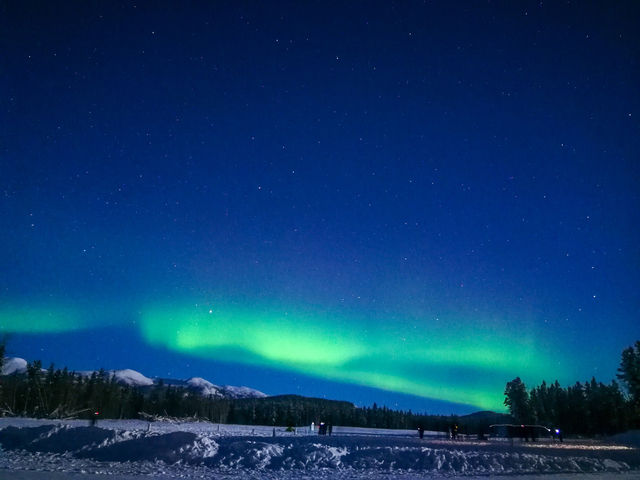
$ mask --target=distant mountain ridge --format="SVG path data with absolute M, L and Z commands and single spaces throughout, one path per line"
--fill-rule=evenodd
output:
M 6 357 L 3 364 L 2 368 L 1 375 L 9 375 L 14 374 L 26 373 L 27 369 L 27 361 L 21 358 Z
M 227 385 L 219 386 L 201 377 L 192 377 L 186 380 L 174 379 L 150 378 L 133 369 L 122 369 L 118 370 L 105 370 L 106 374 L 120 384 L 135 387 L 145 388 L 160 384 L 182 388 L 206 397 L 237 399 L 242 398 L 266 398 L 266 394 L 258 390 L 244 386 L 233 386 Z M 5 357 L 1 375 L 19 375 L 27 372 L 27 361 L 17 357 Z M 99 371 L 91 370 L 74 372 L 77 376 L 88 377 Z
M 203 396 L 212 396 L 215 398 L 230 398 L 234 399 L 245 398 L 264 398 L 268 396 L 264 393 L 249 387 L 243 386 L 234 386 L 226 385 L 220 386 L 200 377 L 192 377 L 186 380 L 166 379 L 157 379 L 157 381 L 162 381 L 164 385 L 171 386 L 184 387 L 191 391 L 198 393 Z
M 235 404 L 238 416 L 243 408 L 247 408 L 253 414 L 256 405 L 255 401 L 265 402 L 260 404 L 269 406 L 271 412 L 274 406 L 280 406 L 284 405 L 283 409 L 304 410 L 323 412 L 333 409 L 337 409 L 346 412 L 361 409 L 367 410 L 366 407 L 357 407 L 352 402 L 341 400 L 331 400 L 324 398 L 315 398 L 292 394 L 270 396 L 258 390 L 244 386 L 217 385 L 201 377 L 191 377 L 187 379 L 161 378 L 150 378 L 137 371 L 129 369 L 105 370 L 105 374 L 120 384 L 135 387 L 147 393 L 155 386 L 170 387 L 184 389 L 184 393 L 191 392 L 203 398 L 238 400 Z M 490 411 L 479 411 L 466 415 L 430 415 L 437 419 L 446 418 L 441 423 L 445 432 L 450 422 L 456 419 L 474 430 L 485 431 L 488 424 L 511 423 L 513 419 L 507 414 Z M 21 358 L 4 358 L 1 376 L 26 374 L 27 369 L 27 361 Z M 99 372 L 92 370 L 74 372 L 77 376 L 88 377 Z M 420 416 L 430 416 L 426 414 L 414 414 Z M 379 413 L 384 410 L 379 408 Z

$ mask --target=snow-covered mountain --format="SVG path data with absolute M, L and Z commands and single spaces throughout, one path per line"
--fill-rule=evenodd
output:
M 27 361 L 21 358 L 7 357 L 4 361 L 2 368 L 1 375 L 7 375 L 25 373 L 27 369 Z
M 114 370 L 110 372 L 115 378 L 118 383 L 125 384 L 131 386 L 149 386 L 154 384 L 153 380 L 134 370 L 130 369 L 125 369 L 121 370 Z
M 110 370 L 106 371 L 109 378 L 113 378 L 120 384 L 136 387 L 150 387 L 162 381 L 164 385 L 188 389 L 203 396 L 212 396 L 216 398 L 263 398 L 268 396 L 262 392 L 245 386 L 219 386 L 201 377 L 192 377 L 186 380 L 150 378 L 135 370 L 129 369 L 121 369 L 119 370 Z M 21 358 L 17 358 L 7 357 L 4 362 L 1 375 L 21 374 L 26 372 L 27 361 Z M 85 371 L 77 371 L 76 374 L 83 377 L 89 377 L 98 371 L 87 370 Z
M 212 383 L 205 379 L 198 377 L 192 377 L 186 381 L 186 387 L 204 396 L 210 396 L 221 398 L 231 398 L 235 399 L 242 398 L 263 398 L 268 396 L 260 391 L 248 387 L 240 386 L 219 386 Z
M 154 385 L 154 380 L 145 376 L 139 372 L 131 369 L 122 369 L 120 370 L 109 370 L 105 373 L 111 378 L 115 378 L 115 381 L 120 384 L 137 387 L 144 387 Z M 90 377 L 94 374 L 99 372 L 92 370 L 82 371 L 74 372 L 78 375 L 84 377 Z
M 262 392 L 248 387 L 242 386 L 222 386 L 222 392 L 223 396 L 227 398 L 263 398 L 268 396 Z
M 186 387 L 191 390 L 196 392 L 204 396 L 224 397 L 220 387 L 200 377 L 192 377 L 186 381 Z

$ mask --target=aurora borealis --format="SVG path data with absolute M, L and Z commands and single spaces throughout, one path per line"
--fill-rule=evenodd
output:
M 215 358 L 281 367 L 326 378 L 441 399 L 452 399 L 462 395 L 474 405 L 492 409 L 500 400 L 500 386 L 489 379 L 498 372 L 503 376 L 524 370 L 542 379 L 543 372 L 553 371 L 554 363 L 546 360 L 551 353 L 511 337 L 505 338 L 480 326 L 473 332 L 473 341 L 456 338 L 461 332 L 436 328 L 420 331 L 404 322 L 400 325 L 355 318 L 336 320 L 336 316 L 263 311 L 223 311 L 196 304 L 189 308 L 178 310 L 165 306 L 144 314 L 141 326 L 144 338 L 151 343 L 164 345 L 177 350 Z M 484 373 L 481 382 L 465 376 L 465 372 Z M 453 376 L 466 378 L 463 384 L 452 387 L 450 380 Z M 542 353 L 544 358 L 535 358 Z
M 296 393 L 438 413 L 464 413 L 479 409 L 502 410 L 504 384 L 518 375 L 528 384 L 557 380 L 566 385 L 593 377 L 606 382 L 614 378 L 621 350 L 640 337 L 639 127 L 639 7 L 632 1 L 615 3 L 507 2 L 356 2 L 194 3 L 177 7 L 173 4 L 15 2 L 2 6 L 2 118 L 0 172 L 0 332 L 9 334 L 9 354 L 75 369 L 132 368 L 150 376 L 184 378 L 198 375 L 218 384 L 244 384 L 271 394 Z

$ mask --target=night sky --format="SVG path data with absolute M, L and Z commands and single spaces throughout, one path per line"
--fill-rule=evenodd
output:
M 9 334 L 8 353 L 73 369 L 132 368 L 150 376 L 181 378 L 200 376 L 219 384 L 247 385 L 271 394 L 294 393 L 438 413 L 501 410 L 505 383 L 519 375 L 529 386 L 558 379 L 564 386 L 593 377 L 606 383 L 614 378 L 622 350 L 640 337 L 640 32 L 640 5 L 637 1 L 568 2 L 548 1 L 394 2 L 0 2 L 0 330 Z

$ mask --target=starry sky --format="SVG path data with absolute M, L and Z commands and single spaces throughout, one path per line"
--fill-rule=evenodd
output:
M 502 408 L 504 384 L 518 375 L 529 385 L 557 379 L 564 385 L 592 378 L 608 382 L 614 377 L 622 349 L 640 337 L 640 234 L 639 201 L 640 161 L 640 7 L 636 1 L 544 1 L 308 2 L 0 2 L 0 331 L 9 334 L 8 353 L 74 369 L 133 368 L 149 376 L 184 378 L 202 376 L 217 384 L 249 385 L 270 394 L 296 393 L 443 414 Z

